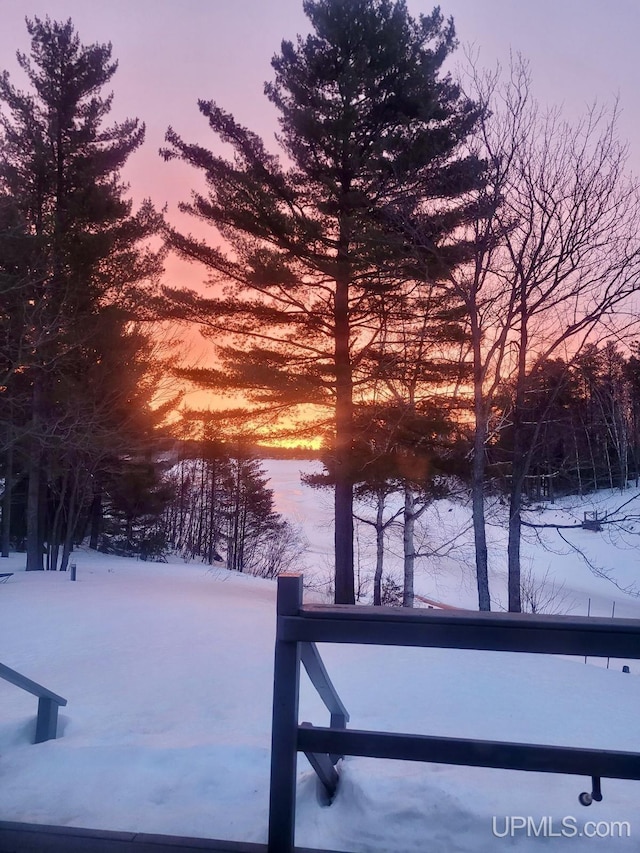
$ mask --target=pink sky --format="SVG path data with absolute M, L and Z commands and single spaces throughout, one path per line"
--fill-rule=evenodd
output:
M 212 144 L 214 140 L 196 107 L 197 98 L 213 99 L 272 144 L 277 115 L 262 93 L 263 82 L 271 77 L 270 59 L 284 37 L 293 38 L 308 27 L 301 0 L 110 0 L 101 4 L 85 0 L 0 0 L 0 69 L 8 69 L 17 82 L 15 49 L 27 50 L 29 44 L 24 22 L 25 15 L 49 15 L 56 19 L 72 18 L 83 42 L 111 41 L 120 66 L 113 80 L 115 117 L 138 116 L 147 124 L 146 146 L 132 158 L 127 175 L 136 197 L 150 196 L 160 207 L 167 202 L 173 211 L 179 200 L 187 197 L 195 175 L 179 163 L 164 164 L 156 154 L 169 123 L 188 140 Z M 531 61 L 537 95 L 544 103 L 563 102 L 569 115 L 576 115 L 595 98 L 608 103 L 619 93 L 623 110 L 621 131 L 630 141 L 634 168 L 640 172 L 640 64 L 635 57 L 640 26 L 640 4 L 635 0 L 450 0 L 441 6 L 445 15 L 453 14 L 461 44 L 471 42 L 480 48 L 482 64 L 492 65 L 497 59 L 508 60 L 509 50 L 519 51 Z M 432 4 L 423 0 L 407 0 L 411 13 L 431 12 Z
M 111 41 L 119 68 L 113 80 L 115 118 L 137 116 L 147 124 L 145 147 L 133 156 L 125 174 L 136 200 L 149 196 L 159 208 L 168 205 L 169 214 L 175 218 L 178 201 L 187 199 L 198 177 L 179 162 L 164 163 L 157 154 L 169 123 L 186 139 L 213 146 L 214 138 L 197 109 L 197 98 L 213 99 L 275 148 L 276 113 L 263 94 L 263 82 L 271 77 L 270 59 L 278 50 L 281 39 L 308 31 L 301 0 L 110 0 L 100 3 L 83 0 L 0 0 L 0 69 L 8 69 L 16 83 L 22 79 L 15 60 L 15 49 L 28 50 L 29 42 L 24 22 L 25 15 L 73 20 L 83 42 Z M 640 63 L 636 60 L 637 38 L 640 31 L 640 4 L 635 0 L 452 0 L 440 4 L 444 15 L 453 15 L 461 44 L 472 43 L 480 50 L 480 64 L 491 66 L 498 60 L 508 63 L 509 51 L 520 52 L 530 60 L 537 98 L 544 104 L 563 103 L 568 118 L 575 118 L 594 100 L 609 104 L 618 95 L 622 109 L 621 134 L 629 140 L 632 168 L 640 173 Z M 195 286 L 204 279 L 202 271 L 170 260 L 166 279 L 173 285 Z M 430 12 L 434 5 L 424 0 L 407 0 L 410 13 Z M 186 220 L 185 231 L 196 225 Z

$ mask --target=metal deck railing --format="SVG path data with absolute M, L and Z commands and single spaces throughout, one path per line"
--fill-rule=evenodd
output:
M 346 729 L 348 715 L 328 676 L 314 643 L 318 642 L 449 648 L 640 659 L 640 620 L 457 611 L 417 610 L 402 608 L 302 605 L 302 575 L 283 575 L 278 579 L 276 648 L 275 655 L 269 840 L 269 853 L 290 853 L 294 850 L 297 754 L 304 751 L 331 798 L 338 784 L 337 761 L 342 754 L 518 770 L 591 776 L 591 791 L 579 795 L 583 806 L 601 798 L 601 777 L 640 780 L 640 753 L 522 743 L 504 742 Z M 304 665 L 331 714 L 330 727 L 324 728 L 298 722 L 300 663 Z
M 55 739 L 57 735 L 58 708 L 67 705 L 67 700 L 5 665 L 0 663 L 0 678 L 38 697 L 38 707 L 35 738 L 34 743 L 40 743 L 50 739 Z

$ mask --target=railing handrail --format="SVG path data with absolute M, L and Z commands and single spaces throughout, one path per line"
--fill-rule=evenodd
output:
M 621 619 L 606 617 L 555 616 L 537 614 L 423 610 L 342 605 L 303 605 L 291 613 L 282 614 L 279 620 L 279 637 L 286 641 L 367 644 L 470 649 L 640 659 L 640 619 Z
M 0 662 L 0 678 L 40 698 L 50 699 L 60 706 L 67 706 L 67 700 L 27 677 L 3 664 Z
M 629 618 L 523 613 L 467 610 L 463 609 L 409 608 L 398 606 L 386 606 L 327 604 L 304 604 L 299 608 L 299 612 L 310 618 L 331 618 L 338 616 L 349 621 L 365 621 L 373 615 L 377 621 L 397 621 L 420 624 L 434 620 L 441 622 L 474 622 L 489 624 L 517 623 L 523 621 L 541 628 L 556 625 L 571 628 L 575 626 L 588 627 L 598 630 L 615 625 L 638 630 L 640 623 L 640 619 Z M 284 579 L 293 575 L 282 575 Z
M 479 739 L 422 735 L 411 733 L 320 727 L 308 725 L 298 727 L 298 746 L 300 751 L 326 753 L 340 750 L 341 754 L 379 758 L 514 770 L 524 770 L 562 774 L 592 776 L 596 769 L 599 776 L 637 781 L 640 777 L 640 756 L 637 752 Z

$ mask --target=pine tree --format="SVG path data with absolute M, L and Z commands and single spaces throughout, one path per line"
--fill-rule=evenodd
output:
M 80 423 L 79 416 L 88 412 L 101 423 L 104 388 L 87 382 L 89 372 L 117 342 L 121 332 L 139 312 L 141 284 L 158 274 L 160 257 L 143 247 L 145 239 L 159 228 L 158 218 L 147 203 L 134 215 L 120 176 L 121 167 L 144 140 L 144 126 L 135 118 L 107 127 L 105 123 L 113 98 L 101 92 L 116 71 L 109 45 L 82 45 L 70 20 L 62 23 L 35 18 L 26 22 L 31 41 L 30 57 L 18 52 L 18 61 L 30 83 L 29 93 L 15 88 L 6 72 L 0 76 L 0 196 L 11 200 L 24 244 L 18 290 L 14 290 L 22 330 L 17 345 L 12 342 L 7 353 L 10 374 L 18 371 L 29 396 L 21 428 L 24 438 L 22 446 L 29 481 L 27 507 L 27 569 L 42 569 L 47 497 L 51 478 L 64 478 L 66 468 L 86 463 L 87 440 L 97 423 Z M 107 308 L 120 313 L 114 336 L 104 336 L 104 319 Z M 70 453 L 70 439 L 82 437 L 78 453 Z
M 456 45 L 453 22 L 444 20 L 439 9 L 413 20 L 402 0 L 305 0 L 303 5 L 314 32 L 294 43 L 285 40 L 272 62 L 276 79 L 265 87 L 266 95 L 279 111 L 281 131 L 278 140 L 289 165 L 283 166 L 261 140 L 213 102 L 198 102 L 214 133 L 233 148 L 232 160 L 185 142 L 170 128 L 165 158 L 179 157 L 205 173 L 209 195 L 197 195 L 182 208 L 213 225 L 231 248 L 229 252 L 171 231 L 170 242 L 184 257 L 203 262 L 228 291 L 207 301 L 183 292 L 173 294 L 182 317 L 203 323 L 212 335 L 225 335 L 225 344 L 218 350 L 224 369 L 192 373 L 194 379 L 225 389 L 242 389 L 251 401 L 281 413 L 285 411 L 330 413 L 335 467 L 335 596 L 338 603 L 354 602 L 353 543 L 353 481 L 354 403 L 367 397 L 366 353 L 379 339 L 379 306 L 382 296 L 390 303 L 403 282 L 428 279 L 442 281 L 465 253 L 449 237 L 468 213 L 466 194 L 478 184 L 479 163 L 461 154 L 461 145 L 476 123 L 478 112 L 440 68 Z M 435 250 L 414 263 L 406 239 L 395 226 L 399 210 L 427 226 Z

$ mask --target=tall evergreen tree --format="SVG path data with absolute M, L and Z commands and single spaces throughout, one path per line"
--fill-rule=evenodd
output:
M 70 466 L 78 462 L 68 456 L 70 437 L 82 435 L 84 446 L 93 426 L 76 422 L 82 410 L 98 411 L 103 389 L 89 383 L 86 378 L 140 310 L 140 285 L 159 273 L 160 257 L 143 247 L 147 237 L 158 229 L 158 219 L 147 203 L 134 215 L 120 176 L 121 167 L 144 140 L 144 127 L 136 118 L 106 127 L 113 96 L 101 94 L 116 70 L 109 45 L 82 45 L 70 20 L 63 23 L 35 18 L 26 22 L 31 41 L 30 57 L 18 52 L 18 61 L 30 84 L 28 93 L 15 88 L 5 71 L 0 77 L 0 196 L 11 201 L 13 215 L 24 246 L 12 296 L 21 334 L 10 341 L 6 353 L 9 379 L 17 372 L 28 399 L 21 426 L 28 485 L 27 514 L 27 569 L 42 569 L 48 478 L 58 473 L 61 447 Z M 119 311 L 114 338 L 103 334 L 106 307 Z M 11 383 L 5 383 L 4 393 L 11 395 Z
M 453 22 L 444 20 L 438 8 L 414 20 L 402 0 L 306 0 L 303 4 L 313 32 L 295 43 L 284 41 L 272 64 L 276 78 L 264 90 L 278 111 L 281 131 L 278 138 L 287 166 L 267 151 L 262 141 L 213 102 L 198 102 L 214 133 L 234 150 L 232 160 L 185 142 L 170 128 L 165 158 L 179 157 L 205 173 L 209 195 L 196 195 L 182 208 L 213 225 L 230 248 L 229 252 L 171 231 L 170 242 L 184 257 L 203 262 L 228 291 L 207 301 L 181 291 L 174 295 L 183 317 L 201 322 L 214 334 L 225 334 L 225 345 L 218 348 L 224 369 L 196 374 L 199 380 L 221 388 L 242 389 L 252 401 L 284 411 L 311 405 L 327 407 L 332 414 L 335 467 L 335 596 L 338 603 L 354 602 L 353 543 L 353 481 L 354 403 L 367 397 L 366 352 L 379 341 L 379 301 L 384 295 L 388 303 L 406 280 L 446 280 L 448 268 L 465 254 L 449 237 L 468 213 L 466 194 L 478 183 L 479 162 L 461 155 L 461 145 L 476 123 L 478 112 L 441 68 L 456 44 Z M 434 251 L 412 264 L 405 239 L 394 225 L 398 208 L 421 220 L 433 241 Z

